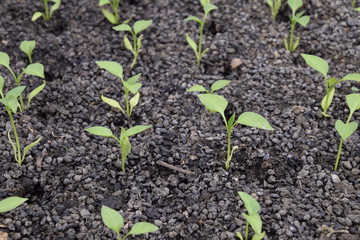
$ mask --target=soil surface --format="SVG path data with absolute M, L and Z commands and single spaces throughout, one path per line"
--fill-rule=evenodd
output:
M 351 9 L 351 2 L 347 0 L 306 0 L 303 9 L 312 18 L 307 28 L 297 26 L 296 35 L 302 36 L 299 48 L 292 55 L 284 49 L 283 38 L 289 32 L 288 7 L 284 4 L 276 21 L 272 21 L 270 10 L 263 0 L 213 0 L 220 8 L 209 15 L 204 34 L 204 45 L 210 49 L 204 58 L 200 69 L 195 66 L 195 56 L 185 40 L 186 32 L 196 39 L 198 30 L 195 22 L 182 22 L 189 15 L 202 16 L 200 4 L 193 0 L 178 1 L 166 0 L 125 0 L 121 2 L 120 15 L 122 19 L 153 19 L 153 25 L 143 33 L 143 48 L 137 65 L 131 70 L 132 54 L 122 45 L 123 33 L 112 30 L 112 25 L 105 20 L 95 0 L 66 0 L 50 21 L 30 21 L 32 14 L 42 8 L 41 1 L 19 0 L 1 0 L 0 5 L 0 50 L 10 54 L 11 66 L 18 72 L 28 64 L 27 56 L 18 49 L 21 40 L 37 40 L 32 59 L 45 65 L 47 86 L 33 101 L 30 109 L 15 115 L 22 143 L 27 144 L 42 136 L 43 140 L 29 153 L 21 168 L 15 162 L 6 136 L 11 127 L 6 111 L 2 111 L 0 121 L 1 136 L 0 141 L 0 199 L 14 195 L 30 198 L 22 207 L 0 215 L 1 231 L 9 233 L 9 239 L 87 239 L 115 239 L 114 233 L 103 225 L 100 214 L 101 205 L 107 205 L 121 212 L 126 222 L 123 232 L 127 232 L 135 222 L 146 221 L 156 224 L 160 231 L 130 239 L 235 239 L 235 231 L 245 232 L 245 222 L 241 214 L 245 209 L 236 192 L 243 191 L 255 196 L 262 208 L 261 213 L 266 239 L 321 239 L 360 240 L 360 136 L 358 131 L 344 143 L 339 172 L 331 171 L 336 157 L 339 137 L 333 126 L 337 119 L 346 120 L 348 113 L 344 96 L 352 92 L 351 87 L 360 88 L 359 84 L 347 82 L 340 85 L 329 111 L 332 117 L 324 119 L 321 114 L 320 102 L 324 94 L 324 81 L 321 75 L 309 68 L 301 58 L 300 53 L 315 54 L 327 60 L 330 66 L 329 74 L 333 77 L 342 77 L 350 73 L 360 72 L 360 14 Z M 206 111 L 194 93 L 187 93 L 186 89 L 195 84 L 209 86 L 217 79 L 230 79 L 233 83 L 219 92 L 230 102 L 226 114 L 252 111 L 265 116 L 276 130 L 272 132 L 239 126 L 235 130 L 232 141 L 238 147 L 228 172 L 224 170 L 226 150 L 226 129 L 219 114 L 211 114 Z M 119 99 L 123 96 L 120 80 L 97 67 L 97 60 L 116 61 L 123 65 L 126 78 L 142 72 L 141 98 L 130 119 L 101 101 L 100 94 Z M 126 174 L 120 170 L 118 144 L 113 140 L 91 135 L 83 131 L 87 127 L 99 125 L 110 128 L 119 135 L 119 126 L 128 128 L 139 124 L 152 124 L 153 128 L 131 138 L 133 148 L 126 164 Z M 31 90 L 42 83 L 41 79 L 25 76 L 22 83 Z M 1 66 L 0 71 L 6 80 L 6 89 L 13 87 L 14 83 L 8 71 Z M 195 174 L 185 174 L 160 165 L 159 161 L 190 171 Z M 229 67 L 233 58 L 241 59 L 241 64 L 236 70 Z M 352 120 L 360 122 L 359 111 Z

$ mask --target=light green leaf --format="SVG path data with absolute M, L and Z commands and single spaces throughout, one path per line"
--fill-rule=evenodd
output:
M 127 37 L 128 36 L 124 35 L 124 44 L 126 48 L 127 49 L 134 53 L 134 50 L 131 43 Z
M 186 35 L 186 39 L 188 43 L 195 53 L 196 55 L 197 53 L 197 45 L 191 37 L 187 34 Z
M 14 209 L 22 204 L 29 199 L 27 198 L 13 197 L 9 197 L 0 201 L 0 213 L 2 213 L 13 210 Z
M 44 70 L 44 66 L 40 63 L 34 63 L 29 65 L 24 69 L 23 70 L 26 74 L 36 76 L 41 78 L 45 78 Z
M 109 4 L 110 4 L 112 3 L 108 0 L 99 0 L 98 6 L 103 6 Z
M 8 99 L 11 96 L 15 98 L 18 98 L 22 93 L 26 87 L 27 86 L 20 86 L 16 87 L 7 92 L 6 97 L 4 98 Z
M 356 130 L 358 126 L 358 123 L 356 122 L 350 122 L 347 124 L 346 124 L 341 120 L 337 120 L 335 124 L 335 127 L 338 132 L 343 140 L 344 141 L 353 134 Z
M 135 224 L 134 224 L 129 233 L 129 234 L 134 235 L 143 234 L 153 232 L 159 230 L 159 228 L 155 225 L 150 223 L 144 222 L 139 222 Z
M 123 226 L 124 225 L 124 221 L 123 218 L 120 213 L 111 208 L 108 207 L 104 205 L 101 208 L 101 216 L 103 221 L 106 226 L 118 234 Z
M 197 17 L 195 16 L 190 16 L 185 19 L 183 20 L 186 21 L 194 21 L 200 24 L 203 22 Z
M 354 74 L 349 74 L 345 76 L 342 80 L 349 80 L 353 81 L 360 82 L 360 74 L 356 73 L 352 73 Z
M 35 12 L 32 17 L 31 20 L 32 21 L 36 21 L 38 18 L 46 16 L 42 13 L 40 12 Z
M 91 127 L 84 130 L 90 133 L 98 136 L 109 137 L 114 137 L 114 136 L 111 130 L 105 127 L 98 126 L 92 127 Z
M 101 8 L 103 9 L 101 10 L 103 14 L 108 21 L 113 24 L 116 24 L 117 22 L 115 15 L 111 13 L 107 10 L 105 8 Z
M 297 19 L 297 21 L 301 26 L 306 27 L 308 24 L 310 20 L 310 17 L 308 16 L 302 16 L 302 17 Z
M 292 52 L 295 51 L 298 46 L 300 41 L 300 37 L 296 37 L 295 43 L 293 45 L 291 50 Z
M 140 125 L 130 128 L 124 132 L 121 136 L 121 138 L 125 138 L 135 135 L 148 129 L 152 127 L 152 125 Z
M 201 5 L 204 6 L 209 3 L 210 3 L 210 0 L 200 0 Z
M 123 79 L 123 68 L 119 63 L 111 61 L 96 61 L 96 63 L 101 69 L 105 69 L 106 70 L 110 73 L 120 78 L 121 79 Z
M 132 94 L 136 94 L 141 87 L 143 85 L 140 83 L 136 83 L 132 85 L 131 85 L 127 82 L 125 82 L 123 83 L 125 88 L 129 90 Z
M 27 55 L 30 60 L 31 58 L 31 56 L 34 49 L 36 45 L 36 41 L 34 40 L 30 41 L 22 41 L 20 45 L 20 47 L 21 51 L 22 51 Z
M 138 20 L 140 21 L 136 21 L 133 26 L 134 31 L 135 35 L 149 27 L 152 23 L 152 20 Z
M 295 15 L 295 13 L 303 4 L 302 0 L 288 0 L 288 4 L 292 10 L 292 15 Z
M 242 234 L 240 232 L 236 232 L 236 236 L 241 240 L 243 240 Z
M 266 0 L 266 3 L 272 8 L 273 8 L 273 4 L 272 0 Z
M 120 138 L 121 154 L 122 158 L 122 162 L 125 162 L 127 158 L 127 157 L 131 151 L 131 144 L 128 138 L 129 137 L 123 137 L 121 134 Z M 124 167 L 122 170 L 125 171 Z
M 223 88 L 229 84 L 230 84 L 231 81 L 229 80 L 219 80 L 215 82 L 211 85 L 211 91 L 212 93 Z
M 60 6 L 61 4 L 61 0 L 51 0 L 56 4 L 52 5 L 52 7 L 50 9 L 50 19 L 53 15 L 53 12 L 57 10 Z
M 219 95 L 213 94 L 199 94 L 198 96 L 201 102 L 205 107 L 211 111 L 214 111 L 219 113 L 223 116 L 224 116 L 224 112 L 228 104 L 228 101 L 223 97 Z
M 274 130 L 274 129 L 264 117 L 256 113 L 250 112 L 243 112 L 239 117 L 236 122 L 237 123 L 248 126 L 266 130 Z
M 132 31 L 131 27 L 127 24 L 121 24 L 117 26 L 115 26 L 114 25 L 113 30 L 120 31 L 127 31 L 132 32 Z
M 202 86 L 197 84 L 195 85 L 194 85 L 187 90 L 187 92 L 209 92 Z
M 138 91 L 132 99 L 131 97 L 129 104 L 130 102 L 130 113 L 131 113 L 133 108 L 138 104 L 140 96 L 140 94 Z
M 103 101 L 112 107 L 113 107 L 118 109 L 125 114 L 125 112 L 121 106 L 120 106 L 119 102 L 113 99 L 105 97 L 104 95 L 101 95 L 101 100 Z
M 360 94 L 356 93 L 352 93 L 354 94 L 350 94 L 346 96 L 347 104 L 349 108 L 352 113 L 359 109 L 360 109 Z
M 359 8 L 355 8 L 354 10 L 360 12 L 360 6 Z
M 333 85 L 336 84 L 338 80 L 336 79 L 338 78 L 335 77 L 331 78 L 327 80 L 328 82 L 329 87 L 335 86 Z
M 212 11 L 218 9 L 218 7 L 210 3 L 206 4 L 203 6 L 204 13 L 207 14 Z
M 10 59 L 8 54 L 4 52 L 0 52 L 0 65 L 2 65 L 9 69 L 10 68 L 9 63 L 10 65 Z
M 127 82 L 132 85 L 136 83 L 141 76 L 143 74 L 139 73 L 141 74 L 138 74 L 128 79 Z
M 142 45 L 142 41 L 143 35 L 140 35 L 137 40 L 137 47 L 138 51 L 141 49 Z
M 251 240 L 262 240 L 265 236 L 266 233 L 264 232 L 260 233 L 255 233 L 252 238 Z
M 249 215 L 257 214 L 260 210 L 260 206 L 258 202 L 253 197 L 248 194 L 244 192 L 238 192 L 239 195 L 244 204 L 246 209 L 247 209 Z
M 235 114 L 234 112 L 230 118 L 229 118 L 227 122 L 227 126 L 228 130 L 231 130 L 233 127 L 233 125 L 235 121 Z
M 323 59 L 317 56 L 313 55 L 305 54 L 301 54 L 301 55 L 305 61 L 310 67 L 319 72 L 326 78 L 328 73 L 329 67 L 328 63 Z
M 43 84 L 42 84 L 33 90 L 28 94 L 28 101 L 27 105 L 28 109 L 30 107 L 30 103 L 33 98 L 39 93 L 43 90 L 46 85 L 46 81 L 43 81 Z
M 325 110 L 327 110 L 331 104 L 335 93 L 335 87 L 334 87 L 332 88 L 331 88 L 329 92 L 325 95 L 323 99 L 322 98 L 321 107 L 326 115 Z
M 4 79 L 0 74 L 0 93 L 3 94 L 3 89 L 5 80 Z
M 25 147 L 24 146 L 23 155 L 22 159 L 26 159 L 25 158 L 26 153 L 39 143 L 41 141 L 42 137 L 41 137 L 35 141 L 34 142 L 30 144 Z
M 262 230 L 262 222 L 259 214 L 255 214 L 249 215 L 245 213 L 242 213 L 242 215 L 247 221 L 251 226 L 255 233 L 260 234 L 261 234 Z

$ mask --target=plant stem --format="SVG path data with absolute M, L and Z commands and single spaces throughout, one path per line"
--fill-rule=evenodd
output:
M 129 95 L 129 90 L 125 89 L 125 95 L 126 109 L 126 113 L 130 118 L 131 113 L 130 112 Z
M 246 226 L 245 239 L 246 240 L 248 240 L 249 227 L 249 223 L 247 221 Z
M 132 33 L 133 39 L 133 60 L 131 64 L 131 68 L 133 68 L 135 65 L 137 61 L 137 59 L 139 52 L 137 41 L 138 41 L 137 37 L 135 33 Z
M 197 60 L 197 66 L 200 67 L 201 60 L 202 56 L 202 45 L 203 31 L 207 15 L 208 14 L 204 14 L 203 18 L 200 24 L 199 39 L 198 49 Z
M 339 145 L 338 150 L 336 161 L 334 167 L 333 171 L 334 170 L 335 171 L 337 170 L 341 155 L 343 143 L 343 139 L 341 137 Z M 353 113 L 352 111 L 349 115 L 347 120 L 346 123 L 347 124 L 349 123 L 352 117 Z
M 292 52 L 296 49 L 293 49 L 294 32 L 294 31 L 296 23 L 296 21 L 292 19 L 291 20 L 291 26 L 290 35 L 289 44 L 289 48 L 290 52 Z
M 116 25 L 120 24 L 120 20 L 118 12 L 119 2 L 119 0 L 114 0 L 112 4 L 111 3 L 114 13 L 114 14 L 116 21 Z
M 45 19 L 47 22 L 50 18 L 49 9 L 48 4 L 48 0 L 43 0 L 45 12 Z
M 15 159 L 19 166 L 21 166 L 22 162 L 21 152 L 21 148 L 19 139 L 16 127 L 11 110 L 7 107 L 6 108 L 6 109 L 8 113 L 10 120 L 11 124 L 14 134 L 16 145 L 16 149 L 14 149 L 14 153 Z
M 232 130 L 228 130 L 227 143 L 227 159 L 226 161 L 225 168 L 227 171 L 230 167 L 231 155 L 231 140 Z

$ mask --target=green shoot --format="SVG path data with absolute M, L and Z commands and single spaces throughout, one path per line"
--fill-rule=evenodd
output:
M 205 94 L 199 94 L 198 97 L 207 110 L 212 113 L 216 113 L 217 111 L 221 115 L 226 127 L 227 131 L 227 156 L 225 166 L 226 171 L 230 168 L 230 164 L 234 151 L 239 147 L 231 147 L 231 137 L 234 127 L 239 124 L 266 130 L 274 130 L 265 118 L 258 114 L 251 112 L 245 112 L 240 115 L 235 122 L 235 113 L 228 119 L 226 119 L 225 114 L 225 110 L 229 102 L 222 96 L 211 93 L 207 93 Z M 202 91 L 207 91 L 206 89 L 202 90 L 195 84 L 195 91 L 197 87 Z M 190 90 L 194 91 L 194 86 L 187 91 L 191 91 Z
M 200 67 L 201 60 L 204 55 L 208 52 L 209 49 L 207 48 L 204 50 L 202 50 L 203 35 L 203 31 L 206 19 L 208 14 L 212 11 L 218 9 L 218 7 L 210 3 L 210 0 L 200 0 L 201 6 L 202 4 L 204 14 L 202 19 L 199 18 L 195 16 L 191 16 L 187 17 L 184 21 L 193 21 L 199 24 L 200 28 L 199 29 L 199 39 L 198 44 L 188 35 L 190 34 L 186 34 L 186 39 L 189 45 L 193 50 L 195 53 L 196 58 L 197 66 Z
M 12 130 L 15 139 L 15 143 L 12 139 L 11 135 L 11 131 L 8 132 L 8 139 L 13 149 L 15 161 L 21 166 L 23 162 L 28 151 L 32 149 L 42 138 L 42 137 L 32 143 L 27 145 L 22 151 L 19 138 L 17 130 L 13 116 L 17 111 L 19 105 L 18 99 L 21 95 L 25 88 L 25 86 L 18 86 L 8 91 L 5 96 L 3 92 L 4 82 L 4 78 L 0 75 L 0 103 L 4 105 L 11 122 Z
M 242 213 L 242 216 L 246 219 L 247 223 L 246 222 L 245 238 L 243 238 L 242 234 L 239 232 L 236 233 L 237 237 L 242 240 L 248 240 L 249 238 L 249 225 L 250 225 L 254 232 L 254 234 L 252 238 L 252 240 L 260 240 L 264 238 L 266 233 L 262 231 L 262 221 L 260 215 L 259 216 L 260 207 L 259 203 L 252 197 L 248 194 L 244 192 L 238 192 L 239 195 L 244 204 L 246 209 L 248 213 Z
M 340 83 L 347 80 L 352 81 L 360 82 L 360 74 L 356 73 L 346 75 L 346 76 L 341 79 L 337 79 L 336 77 L 330 78 L 328 76 L 329 65 L 328 64 L 325 60 L 315 55 L 301 54 L 301 55 L 307 64 L 308 65 L 315 70 L 322 74 L 325 80 L 325 90 L 326 90 L 324 98 L 322 100 L 321 105 L 323 112 L 322 110 L 322 114 L 325 118 L 331 116 L 327 114 L 327 111 L 332 102 L 335 92 L 335 87 Z
M 135 223 L 127 234 L 122 238 L 120 234 L 120 230 L 124 225 L 124 220 L 121 214 L 113 209 L 109 207 L 103 205 L 101 209 L 101 216 L 103 221 L 106 226 L 115 232 L 117 236 L 117 240 L 125 240 L 128 236 L 132 235 L 136 235 L 150 233 L 159 230 L 159 229 L 156 225 L 146 222 L 141 222 Z
M 54 11 L 55 11 L 59 8 L 61 4 L 61 0 L 49 0 L 54 3 L 49 9 L 49 7 L 48 0 L 43 0 L 44 9 L 44 13 L 40 12 L 35 12 L 33 15 L 31 20 L 34 21 L 36 21 L 38 18 L 43 17 L 45 21 L 47 21 L 51 19 L 53 15 Z
M 106 70 L 120 79 L 122 84 L 125 95 L 125 110 L 121 107 L 120 103 L 115 100 L 106 97 L 102 95 L 101 98 L 107 104 L 120 110 L 124 114 L 130 117 L 132 113 L 134 107 L 138 104 L 140 96 L 139 90 L 143 84 L 137 82 L 141 75 L 142 74 L 138 74 L 132 77 L 125 81 L 123 77 L 123 67 L 119 63 L 110 61 L 96 61 L 96 64 L 102 69 Z M 129 93 L 135 94 L 130 100 L 129 98 Z
M 358 123 L 356 122 L 350 122 L 353 115 L 355 111 L 360 109 L 360 94 L 354 93 L 346 96 L 347 104 L 350 110 L 350 112 L 347 120 L 345 124 L 342 120 L 337 120 L 335 124 L 335 127 L 341 138 L 339 144 L 337 156 L 334 167 L 334 171 L 336 171 L 338 167 L 340 159 L 342 148 L 343 142 L 347 140 L 357 129 L 358 127 Z
M 32 64 L 33 63 L 32 58 L 32 53 L 36 45 L 36 41 L 32 40 L 34 41 L 22 41 L 20 45 L 21 52 L 22 50 L 28 57 L 30 64 Z
M 27 198 L 13 197 L 9 197 L 0 201 L 0 213 L 2 213 L 13 210 L 14 209 L 21 205 L 26 201 L 28 200 Z
M 219 90 L 223 88 L 229 84 L 230 84 L 231 81 L 229 80 L 218 80 L 212 84 L 211 87 L 210 91 L 208 90 L 204 87 L 200 85 L 195 85 L 188 89 L 187 91 L 190 92 L 204 92 L 209 94 Z
M 124 38 L 124 44 L 126 48 L 127 49 L 132 52 L 133 56 L 133 60 L 131 66 L 131 68 L 133 68 L 137 62 L 137 58 L 141 50 L 142 44 L 142 39 L 143 35 L 138 36 L 138 34 L 142 31 L 146 29 L 152 24 L 152 20 L 140 20 L 135 22 L 132 28 L 127 24 L 126 23 L 113 27 L 114 30 L 118 31 L 129 32 L 131 33 L 133 42 L 131 43 L 125 33 Z
M 119 143 L 121 151 L 121 161 L 122 171 L 125 172 L 125 163 L 128 155 L 131 151 L 131 144 L 129 140 L 129 137 L 135 135 L 152 127 L 151 125 L 139 125 L 126 130 L 125 128 L 121 127 L 120 126 L 121 130 L 120 137 L 118 138 L 113 134 L 111 130 L 105 127 L 98 126 L 92 127 L 86 129 L 84 130 L 96 136 L 109 137 L 114 139 Z
M 270 6 L 272 14 L 272 18 L 275 19 L 276 19 L 277 16 L 280 8 L 281 6 L 281 0 L 266 0 L 266 3 Z
M 10 64 L 10 57 L 4 52 L 0 52 L 0 65 L 3 66 L 8 69 L 15 81 L 17 87 L 21 85 L 21 80 L 24 74 L 25 74 L 42 78 L 45 78 L 44 70 L 44 66 L 40 63 L 33 63 L 29 64 L 26 68 L 23 68 L 22 72 L 18 75 L 16 75 L 14 71 L 11 69 Z M 28 109 L 30 105 L 30 101 L 39 93 L 43 90 L 46 84 L 45 80 L 43 83 L 28 94 L 27 98 L 28 100 L 27 107 Z M 31 42 L 29 48 L 29 44 L 25 43 L 25 44 L 26 45 L 22 44 L 22 51 L 23 51 L 29 56 L 31 56 L 32 49 L 31 48 Z M 25 107 L 22 94 L 21 96 L 20 94 L 20 111 L 24 111 Z
M 356 6 L 357 0 L 352 0 L 352 8 L 355 8 Z
M 120 0 L 99 0 L 98 6 L 102 7 L 102 12 L 106 19 L 111 23 L 115 25 L 119 25 L 120 23 L 120 18 L 118 12 Z M 110 5 L 112 12 L 109 11 L 104 8 L 105 5 Z M 130 20 L 127 20 L 123 22 L 126 23 Z
M 301 0 L 288 0 L 288 4 L 292 10 L 292 15 L 289 17 L 291 22 L 290 37 L 288 42 L 288 37 L 287 35 L 284 39 L 285 48 L 291 52 L 294 52 L 298 45 L 300 41 L 300 37 L 296 37 L 295 41 L 294 39 L 294 32 L 296 24 L 299 23 L 301 26 L 306 27 L 310 21 L 310 17 L 308 16 L 303 16 L 304 12 L 304 11 L 297 13 L 296 12 L 299 8 L 303 6 L 303 1 Z

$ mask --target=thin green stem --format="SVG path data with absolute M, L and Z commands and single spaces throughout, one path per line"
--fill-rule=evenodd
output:
M 21 148 L 19 139 L 16 127 L 13 116 L 11 111 L 7 106 L 6 109 L 8 113 L 10 120 L 14 135 L 16 144 L 16 149 L 14 149 L 14 153 L 15 159 L 19 166 L 21 166 L 22 162 L 21 156 L 22 156 L 21 152 Z
M 200 67 L 201 60 L 202 56 L 202 47 L 203 31 L 204 27 L 207 15 L 208 14 L 204 14 L 203 18 L 200 24 L 199 39 L 198 47 L 197 62 L 197 66 Z
M 336 161 L 334 167 L 333 171 L 334 170 L 335 171 L 337 170 L 340 159 L 341 154 L 342 150 L 343 143 L 343 139 L 341 139 L 339 144 L 337 156 Z
M 246 240 L 248 240 L 249 227 L 249 223 L 247 221 L 246 226 L 245 239 Z
M 50 16 L 48 4 L 48 0 L 43 0 L 45 12 L 45 19 L 46 21 L 50 20 Z
M 130 112 L 129 96 L 129 90 L 125 89 L 125 97 L 126 109 L 126 113 L 129 117 L 131 113 Z
M 289 44 L 289 48 L 290 52 L 292 52 L 296 49 L 293 49 L 294 34 L 295 24 L 296 26 L 296 21 L 292 19 L 291 20 L 291 26 L 290 35 Z

